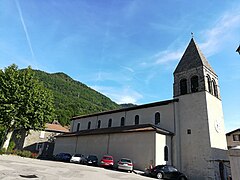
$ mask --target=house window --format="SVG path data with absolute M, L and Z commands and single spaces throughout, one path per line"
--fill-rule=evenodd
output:
M 123 117 L 121 118 L 121 122 L 120 126 L 124 126 L 125 124 L 125 118 Z
M 135 125 L 138 125 L 139 123 L 139 115 L 136 115 L 135 118 Z
M 112 127 L 112 119 L 109 119 L 108 123 L 108 127 Z
M 233 141 L 240 141 L 240 135 L 239 134 L 235 134 L 234 136 L 233 134 Z
M 88 122 L 88 129 L 92 128 L 91 127 L 91 122 Z
M 216 82 L 213 78 L 212 82 L 213 86 L 213 95 L 217 97 L 218 97 L 218 91 Z
M 77 126 L 77 131 L 81 130 L 80 129 L 80 123 L 78 123 Z
M 101 120 L 98 120 L 97 128 L 100 128 L 101 126 Z
M 208 89 L 209 93 L 213 94 L 212 93 L 212 88 L 211 79 L 209 75 L 207 75 L 207 77 Z
M 187 94 L 187 79 L 184 79 L 180 80 L 180 94 L 182 95 Z
M 193 76 L 191 79 L 191 92 L 198 92 L 199 85 L 198 82 L 198 76 Z
M 187 134 L 191 134 L 191 129 L 187 129 Z
M 164 148 L 164 161 L 168 161 L 168 147 L 166 145 Z
M 36 150 L 38 151 L 43 148 L 43 143 L 37 143 L 36 146 Z
M 156 113 L 155 114 L 155 125 L 160 125 L 160 113 L 158 112 Z
M 39 138 L 40 137 L 42 140 L 45 136 L 45 131 L 41 131 L 40 134 Z

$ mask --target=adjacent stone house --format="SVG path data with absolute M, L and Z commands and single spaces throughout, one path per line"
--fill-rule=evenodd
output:
M 240 146 L 240 128 L 239 128 L 237 129 L 236 129 L 232 131 L 227 133 L 226 135 L 227 141 L 227 145 L 229 149 L 233 147 Z

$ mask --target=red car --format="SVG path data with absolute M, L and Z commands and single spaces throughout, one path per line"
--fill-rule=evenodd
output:
M 104 155 L 100 162 L 100 166 L 103 167 L 108 167 L 113 168 L 114 163 L 113 158 L 112 156 L 108 155 Z

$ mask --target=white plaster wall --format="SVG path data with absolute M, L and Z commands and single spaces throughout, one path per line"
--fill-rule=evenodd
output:
M 56 154 L 65 152 L 66 153 L 70 153 L 72 156 L 75 152 L 76 144 L 77 137 L 58 137 L 55 139 L 55 143 L 53 155 L 57 155 Z
M 115 163 L 121 158 L 125 157 L 133 160 L 134 164 L 134 168 L 137 169 L 143 170 L 149 166 L 152 161 L 155 165 L 155 131 L 146 131 L 144 132 L 118 133 L 113 134 L 93 135 L 82 136 L 74 137 L 57 137 L 54 151 L 54 155 L 61 152 L 67 152 L 71 154 L 80 153 L 84 154 L 86 156 L 90 154 L 94 154 L 98 156 L 99 162 L 104 154 L 108 154 L 113 156 Z M 77 146 L 75 145 L 77 141 Z
M 100 161 L 103 155 L 108 154 L 108 142 L 109 136 L 108 134 L 104 134 L 102 135 L 97 135 L 79 136 L 77 138 L 77 145 L 75 153 L 80 153 L 85 155 L 86 156 L 92 154 L 96 155 Z
M 155 165 L 162 165 L 166 164 L 166 161 L 164 159 L 164 148 L 167 144 L 167 140 L 165 135 L 160 134 L 156 134 L 156 138 L 155 136 L 156 140 L 155 153 L 156 154 L 155 159 Z M 170 151 L 169 150 L 169 155 L 171 155 Z
M 121 133 L 111 134 L 109 144 L 109 154 L 113 155 L 115 161 L 118 161 L 119 159 L 124 157 L 132 159 L 134 163 L 134 168 L 137 169 L 143 170 L 149 166 L 152 160 L 154 163 L 155 157 L 155 131 L 149 131 L 147 132 L 143 132 L 125 133 Z
M 225 150 L 227 150 L 227 144 L 225 132 L 224 121 L 222 106 L 222 101 L 217 98 L 209 93 L 206 93 L 207 105 L 208 113 L 208 117 L 209 127 L 210 137 L 211 147 L 214 148 Z
M 152 107 L 133 110 L 129 111 L 125 111 L 108 114 L 101 115 L 89 117 L 86 117 L 75 120 L 73 120 L 71 124 L 74 127 L 70 129 L 73 131 L 73 132 L 77 130 L 77 125 L 79 122 L 81 123 L 80 128 L 80 130 L 86 130 L 88 125 L 88 122 L 91 121 L 91 129 L 96 129 L 98 120 L 101 120 L 101 128 L 107 128 L 109 119 L 112 119 L 112 127 L 118 127 L 120 126 L 121 118 L 124 117 L 125 119 L 125 126 L 132 125 L 136 124 L 135 123 L 135 115 L 139 115 L 140 120 L 140 124 L 155 124 L 155 113 L 158 112 L 160 113 L 160 127 L 169 131 L 174 132 L 174 116 L 173 103 L 170 103 L 166 105 Z

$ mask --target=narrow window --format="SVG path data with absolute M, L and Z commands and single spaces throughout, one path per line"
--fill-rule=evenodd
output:
M 136 115 L 135 118 L 135 125 L 138 125 L 139 123 L 139 115 Z
M 211 79 L 209 75 L 207 75 L 207 77 L 208 89 L 209 93 L 213 94 L 212 93 L 212 88 Z
M 112 127 L 112 119 L 109 119 L 108 123 L 108 127 Z
M 101 120 L 98 120 L 98 123 L 97 128 L 100 128 L 101 126 Z
M 181 81 L 180 79 L 180 94 L 182 95 L 187 94 L 187 80 L 186 79 L 182 79 Z
M 120 126 L 124 126 L 125 124 L 125 118 L 123 117 L 121 118 L 121 122 Z
M 164 161 L 168 161 L 168 147 L 166 145 L 164 148 Z
M 240 135 L 236 134 L 234 135 L 233 136 L 233 141 L 240 141 Z
M 191 79 L 191 92 L 198 92 L 199 85 L 198 82 L 198 76 L 193 76 Z
M 91 122 L 88 122 L 88 129 L 92 128 L 91 127 Z
M 215 80 L 213 78 L 212 82 L 213 86 L 213 95 L 217 97 L 218 97 L 218 90 L 217 85 Z
M 77 126 L 77 131 L 81 130 L 80 129 L 80 123 L 78 123 Z
M 160 125 L 160 113 L 158 112 L 156 113 L 155 114 L 155 125 Z
M 191 134 L 191 129 L 187 129 L 187 134 Z

